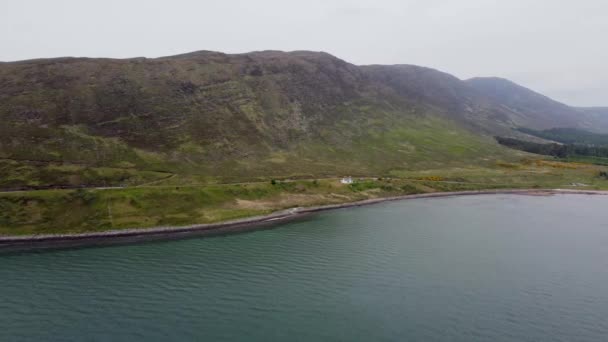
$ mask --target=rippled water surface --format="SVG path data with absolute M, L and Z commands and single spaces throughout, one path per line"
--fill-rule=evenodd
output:
M 404 201 L 326 212 L 273 229 L 229 236 L 101 248 L 90 248 L 38 253 L 0 255 L 0 341 L 268 341 L 272 340 L 301 341 L 607 341 L 608 332 L 608 197 L 576 195 L 541 197 L 506 195 L 490 195 Z

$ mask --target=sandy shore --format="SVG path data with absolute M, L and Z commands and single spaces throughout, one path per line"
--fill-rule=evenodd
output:
M 75 234 L 13 236 L 0 237 L 0 251 L 4 251 L 51 248 L 58 248 L 131 243 L 142 241 L 165 240 L 177 239 L 194 236 L 207 236 L 272 227 L 275 224 L 298 218 L 311 213 L 335 209 L 361 206 L 390 201 L 413 199 L 473 195 L 507 194 L 530 195 L 578 194 L 599 195 L 608 195 L 608 191 L 556 189 L 543 190 L 534 189 L 518 189 L 514 190 L 492 190 L 449 192 L 430 193 L 381 198 L 331 205 L 287 209 L 263 216 L 258 216 L 212 224 L 200 224 L 176 227 L 172 226 L 147 228 L 137 228 Z

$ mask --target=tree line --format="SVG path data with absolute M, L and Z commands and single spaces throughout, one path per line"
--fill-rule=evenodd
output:
M 527 128 L 518 128 L 519 131 L 527 134 L 545 139 L 554 141 L 565 144 L 583 145 L 602 146 L 608 146 L 608 134 L 600 134 L 574 128 L 556 128 L 539 131 Z
M 531 153 L 551 156 L 559 158 L 564 158 L 580 156 L 588 156 L 593 157 L 608 158 L 608 147 L 603 146 L 599 146 L 576 144 L 538 143 L 513 138 L 501 137 L 495 137 L 498 143 L 511 148 Z

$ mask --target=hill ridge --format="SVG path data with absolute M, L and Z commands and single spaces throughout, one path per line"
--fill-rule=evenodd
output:
M 30 170 L 38 184 L 49 184 L 61 177 L 63 183 L 85 182 L 80 171 L 58 170 L 55 164 L 84 163 L 93 168 L 110 168 L 199 174 L 206 177 L 236 178 L 298 174 L 386 174 L 394 170 L 485 163 L 501 158 L 514 158 L 515 154 L 493 142 L 493 135 L 522 136 L 517 127 L 540 129 L 572 125 L 576 128 L 602 128 L 603 116 L 568 107 L 555 113 L 544 112 L 542 107 L 555 108 L 550 99 L 529 108 L 519 105 L 508 92 L 502 97 L 488 96 L 488 90 L 438 70 L 406 64 L 357 66 L 325 52 L 305 51 L 266 51 L 232 54 L 202 50 L 168 57 L 116 59 L 79 57 L 33 60 L 0 64 L 0 153 L 0 157 L 15 162 L 0 165 L 5 184 L 20 186 L 31 181 L 15 170 Z M 50 164 L 42 169 L 24 165 L 27 160 L 46 160 Z

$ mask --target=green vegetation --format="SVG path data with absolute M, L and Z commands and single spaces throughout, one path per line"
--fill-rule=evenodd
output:
M 567 144 L 569 145 L 552 143 L 545 144 L 532 142 L 518 139 L 501 137 L 496 137 L 497 141 L 501 144 L 512 148 L 532 153 L 546 155 L 561 158 L 588 158 L 583 160 L 593 161 L 594 160 L 602 161 L 602 159 L 608 159 L 608 147 L 600 146 L 593 146 L 577 144 Z
M 573 156 L 568 156 L 564 158 L 559 159 L 566 162 L 580 163 L 584 163 L 600 165 L 604 165 L 608 166 L 608 158 L 597 157 L 593 156 L 580 156 L 577 155 Z
M 130 186 L 158 181 L 171 177 L 171 173 L 142 170 L 131 168 L 97 167 L 92 167 L 87 165 L 52 162 L 44 162 L 18 161 L 5 159 L 0 161 L 0 190 L 40 189 L 55 188 L 97 187 L 118 186 Z
M 394 171 L 393 176 L 409 180 L 425 185 L 440 184 L 442 191 L 468 190 L 500 188 L 581 188 L 577 184 L 586 184 L 582 188 L 589 189 L 606 189 L 608 185 L 605 180 L 599 177 L 601 171 L 605 170 L 603 166 L 589 164 L 564 162 L 556 160 L 525 159 L 516 163 L 504 162 L 497 162 L 494 168 L 482 168 L 474 167 L 441 169 L 418 171 Z M 430 179 L 441 179 L 435 181 Z
M 513 129 L 515 125 L 540 128 L 547 122 L 579 128 L 594 122 L 595 115 L 562 105 L 502 79 L 479 79 L 464 81 L 435 70 L 414 66 L 355 66 L 325 53 L 269 51 L 234 55 L 203 51 L 174 57 L 126 60 L 69 58 L 0 63 L 0 235 L 76 232 L 213 222 L 265 213 L 289 207 L 340 203 L 378 197 L 437 191 L 525 187 L 567 187 L 571 184 L 587 184 L 589 188 L 604 188 L 603 167 L 549 161 L 497 144 L 492 135 L 530 137 Z M 513 140 L 510 146 L 571 160 L 603 163 L 604 149 L 596 146 L 529 145 Z M 361 180 L 351 185 L 341 185 L 336 179 L 349 174 Z
M 396 119 L 400 115 L 387 110 L 373 110 L 368 108 L 364 118 L 335 122 L 333 128 L 320 130 L 321 136 L 314 141 L 303 141 L 284 151 L 268 152 L 261 150 L 240 158 L 226 159 L 210 159 L 205 154 L 192 148 L 187 151 L 149 152 L 125 146 L 126 151 L 114 154 L 110 159 L 96 160 L 95 153 L 87 152 L 86 156 L 70 158 L 66 161 L 50 158 L 55 154 L 67 154 L 60 144 L 52 148 L 38 145 L 38 155 L 32 155 L 14 150 L 4 159 L 0 159 L 0 190 L 60 188 L 130 186 L 150 184 L 165 185 L 183 185 L 263 181 L 269 179 L 332 177 L 351 174 L 358 176 L 387 174 L 394 169 L 418 169 L 472 165 L 489 165 L 493 162 L 488 157 L 510 160 L 517 160 L 522 155 L 498 145 L 491 138 L 477 135 L 451 122 L 432 116 L 415 119 Z M 351 112 L 359 107 L 350 107 Z M 42 160 L 27 159 L 36 157 Z
M 0 194 L 0 234 L 11 235 L 99 231 L 114 229 L 215 222 L 261 214 L 266 214 L 273 211 L 300 205 L 318 205 L 365 199 L 371 197 L 390 195 L 403 192 L 378 182 L 368 188 L 371 192 L 362 193 L 342 186 L 335 180 L 313 180 L 309 181 L 277 182 L 274 186 L 268 183 L 260 183 L 225 185 L 213 185 L 197 187 L 156 187 L 98 190 L 51 190 L 5 193 Z
M 415 171 L 393 170 L 388 177 L 361 179 L 350 185 L 340 184 L 339 179 L 282 180 L 237 184 L 224 184 L 191 186 L 157 185 L 119 189 L 95 190 L 47 190 L 5 193 L 0 193 L 0 235 L 11 235 L 71 233 L 142 227 L 185 225 L 197 223 L 208 223 L 264 214 L 283 209 L 299 206 L 312 206 L 350 202 L 373 198 L 440 191 L 453 191 L 510 188 L 549 188 L 608 189 L 607 169 L 596 165 L 532 159 L 515 162 L 499 162 L 491 167 L 457 167 Z
M 541 131 L 524 128 L 519 128 L 518 131 L 537 137 L 558 142 L 560 144 L 554 143 L 539 143 L 527 141 L 519 139 L 500 137 L 496 137 L 497 141 L 501 144 L 512 148 L 532 153 L 552 156 L 560 159 L 564 161 L 595 164 L 600 165 L 608 165 L 608 135 L 589 132 L 584 130 L 571 128 L 558 128 Z
M 519 128 L 518 130 L 524 133 L 545 139 L 554 141 L 565 144 L 587 145 L 592 146 L 608 146 L 608 134 L 600 134 L 574 128 L 557 128 L 541 131 L 525 128 Z

